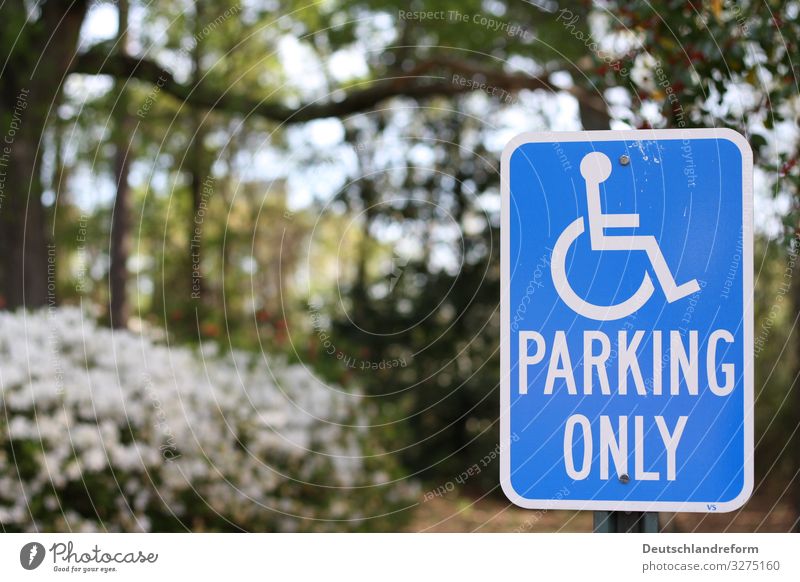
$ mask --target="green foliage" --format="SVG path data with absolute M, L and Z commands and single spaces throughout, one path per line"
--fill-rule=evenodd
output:
M 755 260 L 758 282 L 755 291 L 755 360 L 756 412 L 756 482 L 765 481 L 772 494 L 783 495 L 782 484 L 791 481 L 796 452 L 787 446 L 787 436 L 796 425 L 794 393 L 790 387 L 795 386 L 798 366 L 797 309 L 792 296 L 799 264 L 796 242 L 787 248 L 779 241 L 771 241 L 760 238 L 756 241 Z

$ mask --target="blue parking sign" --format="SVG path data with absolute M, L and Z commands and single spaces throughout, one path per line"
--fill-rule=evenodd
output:
M 752 152 L 745 138 L 727 128 L 522 134 L 507 145 L 502 160 L 501 423 L 501 484 L 508 498 L 521 507 L 601 510 L 723 512 L 743 506 L 753 488 L 753 227 Z

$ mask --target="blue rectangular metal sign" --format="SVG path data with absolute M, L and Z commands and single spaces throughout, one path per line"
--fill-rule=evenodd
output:
M 502 155 L 501 484 L 508 498 L 522 507 L 600 510 L 722 512 L 742 506 L 753 487 L 752 151 L 741 134 L 723 129 L 526 133 L 512 140 Z

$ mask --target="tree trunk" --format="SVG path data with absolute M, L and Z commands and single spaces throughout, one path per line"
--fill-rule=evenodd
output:
M 123 140 L 116 143 L 115 162 L 115 175 L 117 182 L 117 187 L 112 216 L 110 238 L 110 261 L 109 284 L 110 297 L 109 312 L 109 320 L 111 328 L 126 328 L 129 314 L 127 295 L 128 272 L 127 267 L 130 244 L 130 190 L 128 179 L 130 162 L 129 143 Z M 131 129 L 132 125 L 130 119 L 125 119 L 121 125 L 121 129 Z
M 17 136 L 12 147 L 6 181 L 7 188 L 0 213 L 2 217 L 3 265 L 3 291 L 8 308 L 45 306 L 48 300 L 48 264 L 47 259 L 48 239 L 45 227 L 44 210 L 41 201 L 42 188 L 39 179 L 39 166 L 36 154 L 39 136 L 44 129 L 44 123 L 32 115 L 27 120 L 28 127 Z M 51 294 L 51 300 L 55 302 L 55 297 Z
M 610 129 L 610 117 L 606 110 L 604 111 L 591 107 L 583 101 L 579 101 L 579 111 L 582 125 L 584 130 L 606 130 Z M 602 99 L 599 95 L 598 98 Z
M 116 81 L 116 92 L 118 96 L 115 112 L 115 154 L 114 169 L 117 188 L 112 217 L 110 237 L 110 261 L 109 284 L 110 299 L 109 310 L 109 323 L 112 328 L 127 328 L 128 315 L 127 287 L 128 279 L 127 263 L 129 258 L 130 234 L 130 189 L 128 181 L 130 164 L 131 135 L 134 128 L 133 121 L 127 110 L 128 106 L 128 98 L 123 81 Z M 118 0 L 118 28 L 117 41 L 119 50 L 127 55 L 128 0 Z
M 70 3 L 48 2 L 40 5 L 41 14 L 36 21 L 28 22 L 20 34 L 20 22 L 25 22 L 27 11 L 23 3 L 8 3 L 0 23 L 1 46 L 7 63 L 0 81 L 4 138 L 0 148 L 0 184 L 0 230 L 2 273 L 2 291 L 8 308 L 44 306 L 55 303 L 55 257 L 46 228 L 46 214 L 41 198 L 42 194 L 40 142 L 44 134 L 50 112 L 55 111 L 61 94 L 62 84 L 76 50 L 80 29 L 86 14 L 87 0 L 77 0 Z M 9 40 L 17 39 L 16 46 Z

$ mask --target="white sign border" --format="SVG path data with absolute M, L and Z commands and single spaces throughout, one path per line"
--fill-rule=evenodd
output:
M 601 511 L 682 512 L 720 513 L 733 511 L 743 506 L 752 494 L 753 487 L 754 395 L 753 232 L 753 153 L 747 140 L 736 131 L 725 128 L 688 129 L 612 130 L 566 132 L 527 132 L 516 136 L 504 147 L 501 160 L 501 351 L 500 470 L 501 487 L 505 494 L 515 505 L 530 509 L 560 509 Z M 510 407 L 511 397 L 510 374 L 510 185 L 509 164 L 511 156 L 522 144 L 533 143 L 595 141 L 602 142 L 656 140 L 660 139 L 726 139 L 738 147 L 742 158 L 742 217 L 744 332 L 744 460 L 744 481 L 742 491 L 732 500 L 725 502 L 714 500 L 696 502 L 601 500 L 554 499 L 529 499 L 518 494 L 512 487 L 510 464 Z

